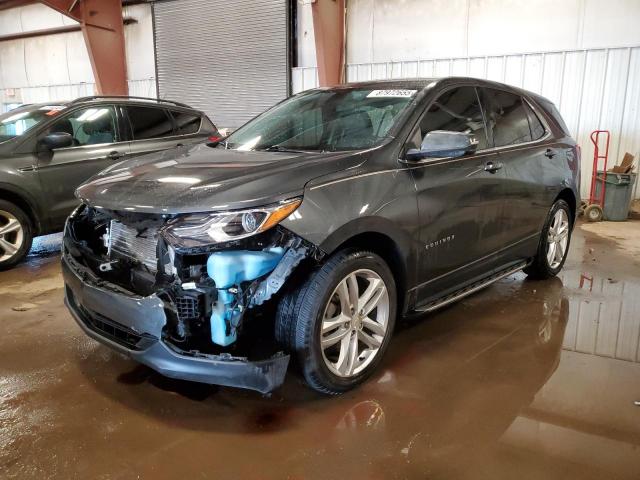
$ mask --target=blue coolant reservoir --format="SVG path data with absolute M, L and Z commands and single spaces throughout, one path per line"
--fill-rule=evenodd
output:
M 252 251 L 246 250 L 213 252 L 207 260 L 207 273 L 214 281 L 218 290 L 218 299 L 212 309 L 211 320 L 211 333 L 213 342 L 222 346 L 226 346 L 236 341 L 237 335 L 236 329 L 242 315 L 242 310 L 235 304 L 236 296 L 228 289 L 243 282 L 254 280 L 272 271 L 284 256 L 284 248 L 277 247 L 260 251 Z

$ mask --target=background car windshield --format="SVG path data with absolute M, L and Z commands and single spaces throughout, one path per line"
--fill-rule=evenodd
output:
M 26 110 L 19 108 L 0 115 L 0 141 L 4 141 L 22 135 L 35 126 L 57 114 L 64 107 L 51 105 L 51 106 L 38 107 L 34 109 Z
M 293 97 L 269 110 L 233 133 L 225 144 L 227 148 L 242 150 L 284 149 L 322 151 L 336 151 L 368 148 L 379 144 L 396 122 L 400 114 L 412 100 L 417 90 L 399 90 L 345 89 L 315 91 Z

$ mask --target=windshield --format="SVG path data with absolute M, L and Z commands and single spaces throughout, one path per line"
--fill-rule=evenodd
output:
M 382 90 L 353 88 L 355 89 L 318 90 L 294 96 L 264 113 L 236 131 L 222 144 L 227 148 L 242 150 L 291 150 L 314 151 L 337 151 L 369 148 L 380 143 L 416 94 L 417 90 L 394 89 Z
M 57 105 L 48 105 L 29 108 L 18 108 L 0 115 L 0 141 L 5 141 L 24 134 L 32 128 L 41 123 L 49 119 L 61 111 L 65 107 Z

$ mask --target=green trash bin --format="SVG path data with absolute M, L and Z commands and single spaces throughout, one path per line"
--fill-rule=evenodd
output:
M 624 221 L 628 218 L 633 190 L 636 178 L 636 173 L 623 174 L 607 172 L 605 179 L 606 184 L 605 191 L 605 198 L 603 214 L 604 220 L 613 221 Z M 603 171 L 598 171 L 598 175 L 596 183 L 596 198 L 599 198 L 602 187 Z

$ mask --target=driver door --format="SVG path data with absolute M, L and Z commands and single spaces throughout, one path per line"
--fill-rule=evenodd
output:
M 122 160 L 129 151 L 128 143 L 120 141 L 119 123 L 115 108 L 109 105 L 95 105 L 90 107 L 77 109 L 58 120 L 39 136 L 41 138 L 49 133 L 60 132 L 69 133 L 73 138 L 73 144 L 68 147 L 51 150 L 45 149 L 39 141 L 37 145 L 37 170 L 43 193 L 48 203 L 53 224 L 60 225 L 79 202 L 73 194 L 79 185 L 100 171 Z
M 421 262 L 421 281 L 417 293 L 419 304 L 423 304 L 458 288 L 463 284 L 483 274 L 492 267 L 492 254 L 500 249 L 503 235 L 503 187 L 504 173 L 500 166 L 497 155 L 490 150 L 483 113 L 475 86 L 460 86 L 446 90 L 432 103 L 416 126 L 405 149 L 419 148 L 425 135 L 431 131 L 440 130 L 463 132 L 473 135 L 478 142 L 478 147 L 475 153 L 455 158 L 431 158 L 413 162 L 406 161 L 416 183 L 419 217 L 419 237 L 422 249 Z

